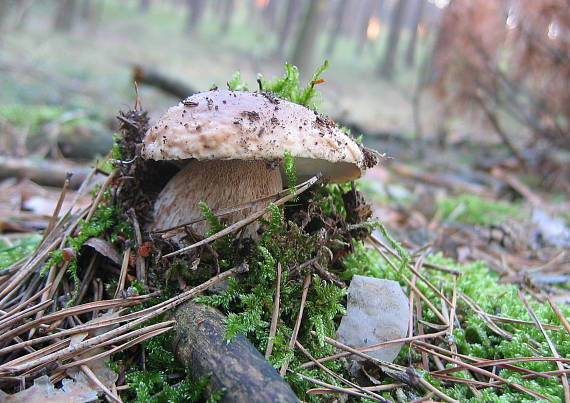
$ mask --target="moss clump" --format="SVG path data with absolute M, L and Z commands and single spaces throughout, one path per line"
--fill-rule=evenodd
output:
M 453 214 L 456 221 L 474 225 L 487 225 L 503 222 L 510 218 L 520 218 L 522 215 L 522 209 L 517 205 L 501 201 L 493 201 L 481 198 L 477 196 L 464 194 L 456 197 L 445 197 L 438 201 L 438 209 L 445 220 Z
M 32 236 L 27 236 L 16 239 L 10 246 L 1 241 L 0 242 L 0 275 L 3 270 L 9 267 L 14 263 L 33 252 L 41 240 L 41 236 L 36 235 Z
M 463 299 L 459 297 L 456 311 L 462 327 L 453 329 L 453 338 L 460 353 L 482 358 L 493 359 L 538 356 L 552 356 L 544 337 L 538 328 L 526 325 L 500 323 L 499 327 L 513 334 L 512 340 L 508 340 L 498 335 L 488 328 L 482 318 L 470 309 Z M 516 285 L 499 284 L 498 276 L 481 262 L 465 265 L 461 265 L 438 254 L 427 256 L 427 262 L 446 266 L 463 272 L 457 281 L 457 295 L 464 294 L 473 300 L 487 313 L 533 322 L 519 297 Z M 345 279 L 358 274 L 395 280 L 406 286 L 401 276 L 412 277 L 408 269 L 397 271 L 392 270 L 380 254 L 357 243 L 354 253 L 343 260 L 347 270 L 344 274 Z M 475 398 L 467 386 L 455 384 L 450 387 L 439 380 L 432 378 L 433 383 L 447 394 L 460 401 L 520 402 L 535 402 L 532 397 L 512 388 L 496 389 L 482 389 L 483 398 Z M 507 369 L 500 369 L 498 375 L 551 398 L 555 401 L 563 401 L 563 389 L 558 377 L 526 379 L 521 378 L 521 373 Z M 570 357 L 570 335 L 563 331 L 546 330 L 561 357 Z M 533 300 L 530 305 L 542 323 L 560 326 L 559 319 L 548 305 Z M 427 270 L 423 272 L 433 284 L 441 285 L 445 294 L 449 296 L 453 291 L 453 283 L 452 276 L 443 272 Z M 555 362 L 527 362 L 515 365 L 539 372 L 557 370 Z M 416 284 L 430 301 L 440 301 L 439 297 L 421 281 Z M 424 304 L 423 317 L 426 322 L 439 323 L 438 317 Z M 401 351 L 397 362 L 407 366 L 408 356 L 406 351 Z M 570 316 L 570 306 L 560 306 L 564 316 Z M 469 377 L 465 372 L 452 374 L 456 376 Z

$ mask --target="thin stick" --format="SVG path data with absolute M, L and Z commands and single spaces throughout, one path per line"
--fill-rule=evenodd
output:
M 220 217 L 226 215 L 239 211 L 253 207 L 260 203 L 272 200 L 277 200 L 286 195 L 290 193 L 290 189 L 286 189 L 271 195 L 248 202 L 231 207 L 219 210 L 213 213 L 216 217 Z M 175 235 L 174 232 L 172 236 L 165 236 L 169 233 L 177 229 L 181 229 L 185 227 L 205 220 L 206 218 L 202 216 L 195 218 L 188 221 L 188 222 L 164 229 L 152 231 L 150 232 L 158 234 L 164 232 L 163 239 L 167 239 Z M 297 184 L 296 189 L 301 188 L 305 183 L 298 185 Z
M 463 367 L 464 371 L 468 369 L 472 371 L 494 379 L 499 380 L 512 387 L 539 399 L 550 400 L 541 394 L 524 387 L 518 384 L 509 381 L 489 371 L 479 368 L 475 366 L 452 358 L 439 353 L 428 347 L 428 348 L 422 346 L 417 343 L 412 343 L 411 345 L 416 348 L 427 351 L 431 354 L 462 367 Z
M 334 378 L 341 382 L 353 387 L 361 392 L 371 396 L 375 400 L 383 402 L 387 402 L 387 400 L 376 394 L 371 391 L 367 390 L 360 386 L 351 382 L 340 376 L 335 373 L 331 370 L 320 363 L 310 354 L 308 350 L 306 350 L 296 339 L 295 343 L 298 348 L 313 362 L 322 370 Z
M 131 252 L 131 248 L 127 247 L 124 253 L 123 259 L 121 267 L 121 271 L 119 277 L 119 279 L 115 293 L 114 298 L 117 298 L 125 286 L 130 257 Z
M 415 274 L 430 288 L 441 298 L 449 305 L 451 305 L 451 301 L 442 293 L 426 278 L 415 268 L 410 264 L 406 267 Z M 374 245 L 377 250 L 381 250 L 378 246 L 383 246 L 386 250 L 390 250 L 387 245 L 379 239 L 373 235 L 370 235 L 370 238 L 378 245 Z M 400 256 L 396 254 L 394 256 L 401 260 Z
M 307 376 L 289 369 L 287 370 L 294 375 L 298 376 L 315 384 L 326 388 L 332 391 L 336 392 L 350 395 L 365 398 L 369 398 L 370 396 L 365 394 L 348 389 L 329 384 L 325 382 Z
M 147 283 L 146 262 L 144 257 L 139 253 L 140 249 L 137 249 L 136 254 L 136 276 L 139 281 L 146 285 Z M 138 248 L 142 247 L 143 243 L 143 239 L 138 220 L 135 211 L 131 208 L 130 215 L 132 220 L 134 231 L 135 239 Z
M 74 355 L 90 347 L 95 346 L 114 337 L 132 329 L 141 324 L 177 306 L 181 303 L 185 301 L 193 298 L 213 285 L 242 270 L 241 268 L 233 268 L 210 279 L 202 284 L 157 305 L 146 309 L 152 309 L 149 313 L 140 318 L 100 335 L 94 337 L 66 348 L 56 353 L 48 354 L 34 360 L 28 360 L 20 365 L 14 366 L 9 362 L 0 366 L 0 374 L 19 373 L 25 372 L 36 367 L 57 360 L 60 356 Z
M 487 313 L 480 308 L 473 300 L 466 295 L 460 292 L 460 297 L 466 302 L 469 307 L 479 315 L 491 330 L 510 341 L 514 337 L 511 333 L 504 330 L 499 327 L 488 317 Z
M 552 353 L 555 358 L 560 358 L 560 356 L 554 345 L 552 341 L 546 332 L 535 313 L 532 309 L 525 296 L 518 290 L 519 297 L 525 306 L 528 312 L 539 328 L 547 342 L 548 345 Z M 566 402 L 570 402 L 570 387 L 567 376 L 564 372 L 560 376 L 562 383 Z M 556 364 L 559 370 L 565 370 L 561 362 L 557 360 Z
M 354 349 L 360 352 L 366 352 L 373 351 L 396 344 L 401 343 L 408 343 L 415 340 L 419 340 L 433 338 L 441 336 L 447 334 L 447 330 L 446 330 L 435 333 L 415 336 L 392 340 L 390 341 L 364 347 L 356 348 Z M 343 352 L 316 360 L 321 363 L 333 360 L 338 359 L 352 355 L 352 352 Z M 301 365 L 300 368 L 305 369 L 314 366 L 314 363 L 308 362 Z
M 81 369 L 88 378 L 90 380 L 96 384 L 105 394 L 108 398 L 115 402 L 120 403 L 122 403 L 122 400 L 113 394 L 99 379 L 88 366 L 82 364 Z
M 180 249 L 163 256 L 165 258 L 171 257 L 199 247 L 212 242 L 239 229 L 263 216 L 268 211 L 269 207 L 264 209 L 253 214 L 210 236 L 194 244 Z M 284 197 L 276 201 L 275 204 L 279 206 L 290 200 L 306 190 L 319 180 L 321 176 L 315 176 L 310 179 L 294 193 L 289 193 Z
M 106 190 L 108 186 L 109 186 L 119 173 L 119 169 L 115 169 L 107 178 L 101 187 L 95 199 L 92 203 L 91 207 L 85 221 L 89 222 L 93 216 Z
M 380 391 L 387 391 L 395 389 L 405 386 L 407 386 L 403 383 L 398 383 L 394 384 L 390 384 L 371 386 L 362 387 L 363 389 L 376 392 Z M 330 389 L 322 388 L 315 388 L 306 391 L 307 394 L 328 394 L 336 392 L 336 391 Z M 343 390 L 357 391 L 357 389 L 347 388 Z
M 570 325 L 568 321 L 564 316 L 556 304 L 553 303 L 550 297 L 547 297 L 547 301 L 548 301 L 552 309 L 558 317 L 559 318 L 561 323 L 567 332 L 570 334 Z M 544 324 L 541 326 L 545 326 Z
M 447 319 L 419 289 L 415 285 L 411 283 L 410 279 L 403 275 L 399 276 L 404 280 L 413 291 L 417 293 L 417 294 L 436 315 L 442 322 L 444 324 L 447 326 Z M 399 270 L 388 256 L 377 245 L 373 245 L 376 249 L 386 261 L 391 269 L 397 273 L 399 272 Z
M 276 286 L 276 290 L 274 300 L 274 306 L 270 328 L 269 333 L 269 339 L 265 354 L 267 360 L 271 355 L 274 343 L 274 338 L 276 334 L 277 325 L 279 317 L 280 301 L 280 286 L 282 271 L 280 262 L 278 262 L 276 269 L 277 273 Z
M 293 350 L 293 348 L 297 339 L 302 319 L 308 291 L 311 281 L 311 276 L 309 273 L 305 278 L 302 293 L 299 311 L 297 318 L 289 344 L 289 350 Z M 284 360 L 280 370 L 280 376 L 284 377 L 288 368 L 289 360 Z
M 45 250 L 45 251 L 31 260 L 17 271 L 13 277 L 11 278 L 9 283 L 0 290 L 0 298 L 3 297 L 2 301 L 0 301 L 0 306 L 2 306 L 6 303 L 7 297 L 9 297 L 13 291 L 19 288 L 21 281 L 25 279 L 43 260 L 47 254 L 51 251 L 56 248 L 60 241 L 60 238 L 58 238 L 50 244 Z
M 43 235 L 43 240 L 50 234 L 54 227 L 57 219 L 59 215 L 66 193 L 70 183 L 70 179 L 72 175 L 71 173 L 67 173 L 60 195 L 52 215 L 50 219 L 47 227 Z

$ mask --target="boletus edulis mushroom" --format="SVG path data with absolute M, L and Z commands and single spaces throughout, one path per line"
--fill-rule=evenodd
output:
M 280 164 L 287 150 L 294 158 L 298 180 L 303 181 L 320 172 L 329 182 L 338 183 L 360 177 L 363 170 L 378 162 L 375 154 L 360 145 L 328 119 L 305 107 L 285 100 L 268 93 L 222 90 L 214 90 L 193 95 L 168 110 L 146 133 L 142 154 L 147 159 L 177 161 L 184 164 L 181 169 L 163 188 L 154 205 L 154 215 L 150 230 L 156 231 L 180 225 L 202 215 L 197 205 L 202 200 L 214 211 L 239 205 L 277 193 L 283 189 L 283 172 Z M 241 210 L 223 217 L 231 224 L 257 211 L 263 206 Z M 202 222 L 192 226 L 195 232 L 202 235 L 208 230 L 208 223 Z M 250 225 L 245 232 L 246 236 L 254 236 L 258 226 Z

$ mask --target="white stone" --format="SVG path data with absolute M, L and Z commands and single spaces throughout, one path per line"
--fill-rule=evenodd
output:
M 403 292 L 398 282 L 370 277 L 355 275 L 348 289 L 348 296 L 347 311 L 341 322 L 337 332 L 339 341 L 354 348 L 369 346 L 405 337 L 408 329 L 409 311 L 408 299 Z M 380 360 L 392 362 L 400 351 L 402 344 L 400 343 L 366 353 L 371 356 Z M 351 360 L 363 360 L 352 355 Z

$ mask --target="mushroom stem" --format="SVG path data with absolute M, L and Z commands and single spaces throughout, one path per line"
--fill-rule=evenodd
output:
M 282 190 L 282 181 L 279 166 L 271 165 L 267 161 L 245 160 L 214 160 L 204 161 L 192 160 L 168 182 L 157 198 L 154 207 L 154 217 L 151 226 L 151 231 L 161 230 L 183 224 L 202 215 L 197 204 L 201 201 L 205 202 L 214 211 L 231 207 L 271 195 Z M 263 206 L 256 206 L 223 216 L 222 221 L 230 224 L 242 219 L 259 210 Z M 192 225 L 193 230 L 200 235 L 205 235 L 210 228 L 207 222 L 203 221 Z M 244 236 L 255 237 L 258 227 L 258 223 L 253 223 L 245 228 Z

